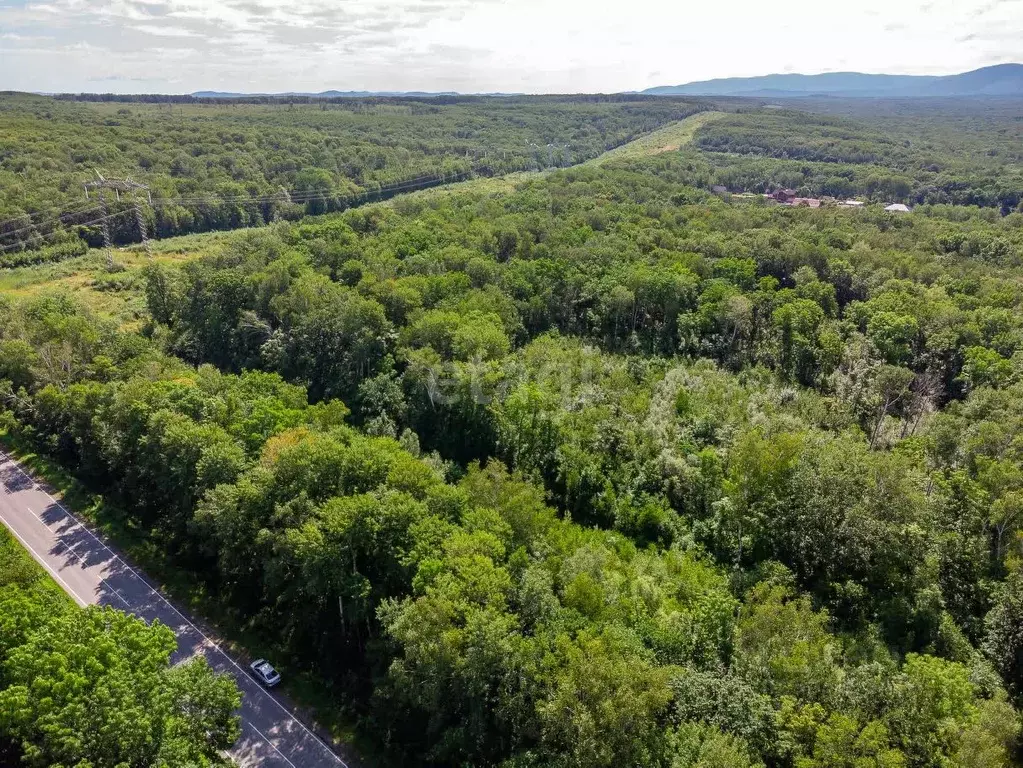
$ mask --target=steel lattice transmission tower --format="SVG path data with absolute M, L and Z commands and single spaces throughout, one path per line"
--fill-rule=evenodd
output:
M 108 266 L 113 264 L 112 246 L 109 228 L 110 215 L 107 202 L 106 191 L 113 190 L 118 203 L 122 192 L 131 196 L 132 205 L 141 239 L 148 256 L 152 258 L 151 243 L 149 238 L 139 197 L 139 192 L 145 192 L 150 205 L 152 205 L 152 197 L 148 186 L 134 181 L 130 177 L 125 179 L 106 179 L 96 170 L 97 179 L 84 184 L 86 197 L 88 200 L 90 191 L 96 192 L 100 203 L 102 214 L 102 233 L 107 256 Z

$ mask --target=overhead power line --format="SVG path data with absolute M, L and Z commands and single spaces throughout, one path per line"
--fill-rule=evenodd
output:
M 132 209 L 127 209 L 115 213 L 75 225 L 85 227 L 108 222 L 119 217 L 132 213 Z M 0 252 L 7 251 L 23 245 L 22 241 L 21 242 L 0 246 Z M 51 232 L 46 234 L 36 234 L 33 239 L 46 239 L 59 233 Z
M 35 216 L 42 216 L 45 218 L 54 218 L 53 214 L 64 215 L 70 215 L 75 213 L 79 210 L 87 209 L 95 205 L 91 198 L 77 203 L 61 205 L 52 205 L 48 207 L 29 212 L 0 221 L 0 228 L 7 225 L 20 223 L 27 217 L 31 222 Z
M 47 225 L 47 223 L 63 223 L 59 217 L 49 222 L 42 222 L 22 227 L 18 229 L 4 232 L 0 232 L 0 238 L 4 238 L 30 230 L 34 229 L 38 229 Z M 66 214 L 64 215 L 90 215 L 101 210 L 101 206 L 94 206 L 94 207 Z M 77 225 L 72 223 L 72 225 Z
M 108 258 L 113 258 L 110 254 L 111 243 L 108 223 L 118 217 L 133 214 L 139 226 L 142 242 L 148 246 L 149 240 L 140 203 L 134 196 L 131 207 L 111 213 L 103 191 L 112 189 L 120 202 L 120 192 L 127 192 L 133 195 L 140 191 L 149 192 L 147 187 L 129 180 L 107 180 L 99 175 L 98 181 L 87 182 L 86 189 L 99 195 L 98 206 L 90 200 L 91 205 L 71 207 L 55 216 L 6 232 L 0 232 L 0 239 L 37 229 L 28 239 L 0 246 L 0 252 L 5 252 L 32 242 L 43 242 L 59 233 L 55 231 L 43 233 L 37 230 L 52 226 L 84 227 L 102 225 L 104 232 L 104 247 L 108 249 Z M 195 207 L 203 205 L 292 203 L 301 204 L 317 201 L 343 206 L 406 190 L 461 181 L 471 175 L 472 169 L 451 173 L 431 174 L 342 195 L 325 190 L 312 190 L 290 193 L 283 189 L 274 194 L 219 197 L 215 196 L 163 198 L 150 198 L 147 202 L 154 208 L 176 205 Z M 101 211 L 104 215 L 84 222 L 64 221 L 68 217 L 89 215 Z M 20 221 L 22 216 L 7 221 Z
M 82 205 L 48 209 L 52 212 L 59 211 L 56 216 L 49 212 L 43 219 L 33 221 L 32 216 L 37 216 L 41 212 L 35 212 L 18 217 L 13 217 L 0 223 L 0 237 L 4 237 L 33 228 L 44 227 L 56 223 L 61 223 L 64 218 L 80 215 L 86 215 L 100 208 L 94 201 Z M 29 218 L 30 223 L 22 226 L 15 230 L 2 231 L 4 226 L 20 224 L 24 221 L 25 217 Z
M 32 230 L 57 225 L 84 226 L 76 222 L 66 222 L 66 218 L 78 215 L 88 215 L 102 208 L 103 199 L 98 207 L 88 195 L 90 191 L 100 191 L 104 188 L 112 190 L 119 203 L 122 191 L 133 195 L 133 208 L 139 206 L 134 196 L 140 190 L 145 190 L 149 198 L 147 202 L 154 208 L 176 205 L 191 207 L 204 205 L 245 204 L 269 204 L 286 202 L 281 193 L 285 192 L 289 201 L 298 204 L 321 200 L 344 204 L 434 183 L 448 183 L 460 180 L 479 169 L 469 169 L 453 173 L 429 174 L 386 184 L 374 189 L 363 189 L 358 192 L 341 195 L 325 190 L 309 190 L 289 193 L 283 189 L 273 193 L 219 196 L 215 194 L 172 197 L 168 198 L 152 198 L 146 186 L 128 179 L 120 180 L 99 178 L 84 184 L 88 200 L 77 205 L 59 207 L 53 206 L 0 221 L 0 240 Z M 549 164 L 554 165 L 554 150 L 559 149 L 563 152 L 562 162 L 571 163 L 568 145 L 551 143 L 544 146 L 527 141 L 527 146 L 533 149 L 536 169 L 542 166 L 539 160 L 542 150 L 547 150 Z M 3 228 L 12 224 L 21 225 L 17 229 L 5 232 Z M 484 148 L 482 158 L 488 158 L 488 151 Z M 31 223 L 23 224 L 26 215 Z M 520 171 L 534 164 L 527 163 Z M 38 239 L 35 235 L 28 239 Z M 479 168 L 489 167 L 485 164 Z

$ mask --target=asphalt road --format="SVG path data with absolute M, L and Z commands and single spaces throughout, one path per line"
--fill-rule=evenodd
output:
M 233 675 L 242 694 L 241 717 L 241 736 L 229 754 L 240 766 L 268 768 L 349 768 L 340 757 L 291 713 L 286 705 L 256 682 L 247 669 L 207 637 L 186 614 L 150 585 L 147 579 L 43 489 L 12 459 L 0 451 L 0 520 L 61 586 L 81 605 L 109 605 L 149 621 L 158 620 L 174 631 L 178 645 L 171 662 L 178 663 L 201 653 L 215 670 Z

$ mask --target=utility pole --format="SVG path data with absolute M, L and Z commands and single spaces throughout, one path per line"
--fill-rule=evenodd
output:
M 102 230 L 105 248 L 107 252 L 107 258 L 108 268 L 113 266 L 112 245 L 109 228 L 109 213 L 105 191 L 113 189 L 117 202 L 120 202 L 120 193 L 125 192 L 132 196 L 133 208 L 141 239 L 148 256 L 152 258 L 151 243 L 149 239 L 141 205 L 138 198 L 139 192 L 145 191 L 149 204 L 152 205 L 152 197 L 148 186 L 133 181 L 129 178 L 125 179 L 106 179 L 96 170 L 96 180 L 86 182 L 84 186 L 87 200 L 91 191 L 96 191 L 103 215 Z

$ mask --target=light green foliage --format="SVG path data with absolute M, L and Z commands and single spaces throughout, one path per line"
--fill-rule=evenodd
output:
M 176 644 L 171 630 L 158 624 L 147 626 L 143 621 L 110 608 L 80 609 L 68 601 L 6 534 L 0 536 L 0 716 L 0 753 L 29 766 L 154 766 L 223 766 L 222 751 L 232 746 L 240 733 L 235 710 L 240 706 L 240 695 L 233 679 L 214 673 L 202 657 L 170 669 L 167 664 Z
M 988 766 L 1002 766 L 1012 763 L 1013 757 L 1023 725 L 1018 712 L 1005 700 L 1005 696 L 1000 694 L 991 699 L 985 699 L 977 702 L 979 712 L 977 718 L 965 728 L 961 736 L 958 751 L 954 758 L 954 765 L 975 768 L 988 768 Z
M 795 759 L 796 768 L 888 768 L 904 768 L 907 764 L 906 757 L 899 750 L 890 748 L 889 734 L 885 726 L 877 721 L 869 723 L 861 729 L 853 718 L 836 713 L 831 715 L 827 721 L 818 726 L 813 736 L 812 755 Z
M 1008 383 L 1014 373 L 1012 363 L 999 355 L 997 351 L 983 347 L 969 347 L 964 352 L 966 359 L 963 368 L 962 378 L 972 387 L 985 386 L 1000 387 Z
M 439 554 L 419 560 L 415 599 L 384 603 L 380 616 L 389 635 L 402 645 L 403 655 L 391 665 L 387 707 L 402 699 L 429 715 L 428 728 L 440 737 L 437 749 L 462 749 L 483 739 L 475 749 L 494 749 L 493 728 L 504 722 L 519 722 L 524 734 L 539 734 L 537 748 L 566 765 L 610 765 L 622 760 L 648 762 L 660 748 L 656 723 L 664 716 L 673 694 L 669 684 L 673 662 L 718 663 L 726 651 L 734 605 L 718 575 L 692 558 L 638 553 L 621 540 L 585 534 L 569 524 L 555 522 L 525 484 L 492 467 L 471 472 L 462 485 L 472 498 L 494 505 L 495 514 L 473 513 L 464 518 L 460 529 L 448 526 Z M 526 552 L 559 551 L 558 559 L 531 559 Z M 574 638 L 571 628 L 588 624 L 594 629 Z M 433 540 L 436 526 L 416 526 Z M 443 751 L 436 758 L 452 759 L 455 753 Z
M 901 364 L 908 360 L 913 352 L 912 348 L 919 330 L 916 320 L 911 316 L 882 311 L 871 315 L 867 322 L 867 336 L 876 347 L 884 360 L 893 365 Z
M 904 670 L 897 680 L 894 692 L 892 709 L 887 718 L 890 729 L 912 764 L 923 765 L 934 764 L 940 755 L 953 755 L 956 751 L 963 727 L 976 718 L 973 687 L 969 680 L 969 672 L 964 666 L 932 657 L 910 654 L 907 658 Z
M 702 723 L 714 727 L 747 745 L 754 753 L 767 757 L 777 757 L 778 720 L 774 704 L 769 696 L 756 690 L 747 679 L 736 674 L 723 674 L 699 671 L 689 668 L 684 670 L 673 680 L 675 717 L 684 722 Z
M 706 726 L 698 726 L 688 723 L 669 733 L 668 740 L 669 755 L 665 765 L 671 768 L 760 768 L 763 764 L 750 754 L 749 750 L 741 741 Z
M 788 697 L 807 703 L 833 704 L 841 673 L 838 663 L 835 639 L 827 632 L 827 614 L 813 612 L 809 600 L 788 595 L 783 587 L 761 584 L 749 595 L 743 612 L 738 621 L 736 643 L 736 669 L 741 676 L 751 681 L 756 689 L 775 698 Z
M 574 643 L 561 636 L 555 641 L 554 658 L 558 663 L 558 671 L 545 683 L 549 691 L 537 707 L 543 741 L 549 750 L 564 753 L 563 764 L 569 766 L 613 766 L 625 762 L 632 764 L 650 764 L 656 752 L 659 733 L 658 720 L 672 697 L 668 683 L 669 669 L 656 669 L 639 654 L 621 648 L 622 641 L 610 634 L 602 637 L 580 637 Z
M 412 346 L 430 346 L 444 357 L 468 361 L 475 359 L 495 359 L 507 354 L 510 344 L 497 315 L 471 311 L 465 314 L 442 310 L 433 310 L 425 313 L 411 324 L 408 330 L 408 343 Z

